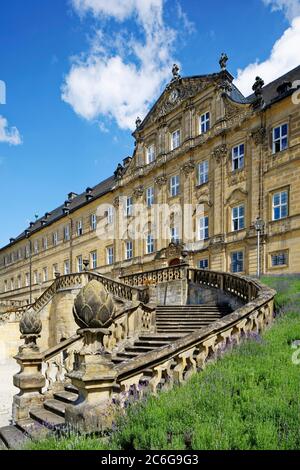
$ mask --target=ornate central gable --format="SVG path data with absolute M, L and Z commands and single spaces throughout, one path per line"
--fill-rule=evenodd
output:
M 165 116 L 178 107 L 186 100 L 192 98 L 212 84 L 216 84 L 219 78 L 219 74 L 214 74 L 184 78 L 178 77 L 174 78 L 167 86 L 162 94 L 143 121 L 140 123 L 139 130 L 146 126 L 145 125 L 154 123 L 165 117 Z

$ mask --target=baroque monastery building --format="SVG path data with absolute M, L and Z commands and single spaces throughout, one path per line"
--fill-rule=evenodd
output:
M 81 194 L 70 193 L 63 204 L 32 223 L 25 231 L 0 250 L 0 304 L 33 302 L 58 276 L 89 269 L 117 278 L 133 272 L 140 272 L 186 261 L 192 267 L 244 274 L 254 276 L 259 272 L 267 274 L 300 273 L 300 96 L 296 81 L 300 79 L 300 66 L 266 86 L 260 78 L 256 79 L 251 97 L 244 97 L 234 85 L 232 76 L 226 69 L 227 57 L 223 54 L 220 61 L 221 71 L 213 74 L 188 77 L 181 77 L 177 66 L 173 66 L 173 78 L 143 121 L 137 119 L 134 133 L 135 145 L 132 157 L 125 158 L 112 176 Z M 137 223 L 138 213 L 143 212 L 142 220 Z

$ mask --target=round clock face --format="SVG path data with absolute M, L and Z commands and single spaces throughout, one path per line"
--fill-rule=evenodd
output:
M 177 89 L 175 89 L 170 93 L 169 100 L 172 104 L 173 103 L 176 101 L 179 95 L 179 93 Z

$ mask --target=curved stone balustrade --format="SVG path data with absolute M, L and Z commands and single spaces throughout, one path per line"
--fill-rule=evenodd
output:
M 180 265 L 163 268 L 157 269 L 151 271 L 147 271 L 142 273 L 133 274 L 126 276 L 122 276 L 121 278 L 124 283 L 133 287 L 142 286 L 156 285 L 163 282 L 185 279 L 188 266 L 189 265 L 184 264 Z

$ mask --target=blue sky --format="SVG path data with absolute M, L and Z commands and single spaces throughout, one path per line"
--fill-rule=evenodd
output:
M 0 7 L 0 79 L 6 83 L 6 100 L 0 98 L 0 246 L 6 244 L 10 238 L 19 234 L 37 214 L 42 215 L 63 202 L 70 191 L 80 192 L 111 175 L 118 163 L 133 152 L 132 131 L 137 114 L 143 117 L 170 78 L 172 62 L 180 63 L 182 75 L 202 74 L 219 71 L 218 59 L 223 50 L 230 58 L 228 69 L 238 78 L 237 83 L 245 93 L 250 92 L 248 85 L 258 73 L 268 82 L 297 65 L 298 47 L 300 40 L 300 0 L 216 0 L 212 2 L 197 0 L 28 0 L 2 0 Z

